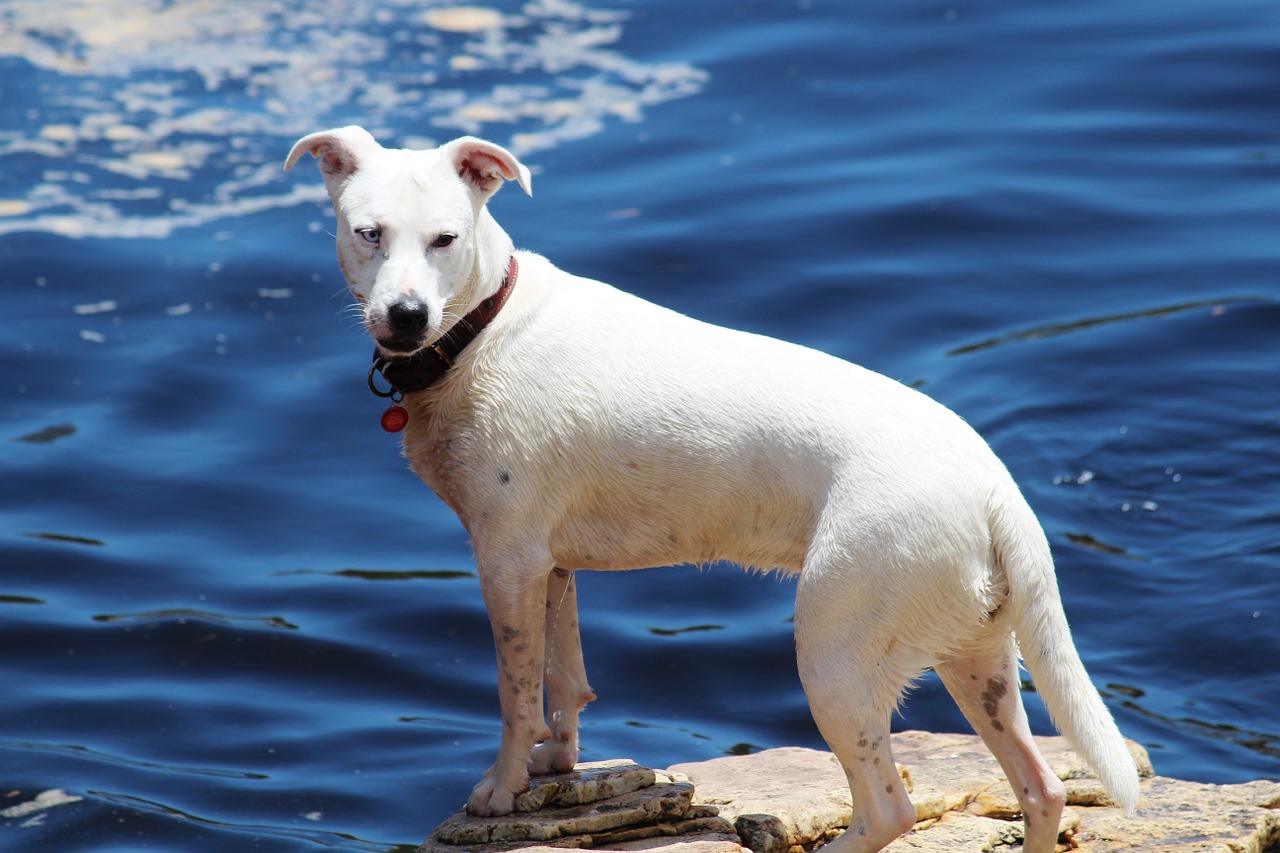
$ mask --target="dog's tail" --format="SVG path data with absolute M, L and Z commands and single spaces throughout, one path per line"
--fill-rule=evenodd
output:
M 1116 804 L 1131 815 L 1140 796 L 1137 768 L 1112 717 L 1085 670 L 1074 645 L 1058 591 L 1048 542 L 1031 509 L 1020 499 L 1012 501 L 995 498 L 991 513 L 992 535 L 996 558 L 1008 579 L 1014 629 L 1023 658 L 1053 722 L 1097 774 Z

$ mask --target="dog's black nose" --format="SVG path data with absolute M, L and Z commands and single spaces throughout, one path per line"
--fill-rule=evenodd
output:
M 429 318 L 427 307 L 417 300 L 406 299 L 393 303 L 388 310 L 387 322 L 391 332 L 396 338 L 405 339 L 417 339 L 427 327 Z

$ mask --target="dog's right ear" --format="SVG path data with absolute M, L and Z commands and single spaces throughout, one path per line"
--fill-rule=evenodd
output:
M 368 155 L 380 147 L 372 135 L 362 127 L 350 126 L 314 133 L 304 137 L 296 142 L 285 161 L 284 168 L 289 171 L 304 153 L 310 152 L 319 162 L 319 166 L 327 181 L 341 181 L 353 174 Z

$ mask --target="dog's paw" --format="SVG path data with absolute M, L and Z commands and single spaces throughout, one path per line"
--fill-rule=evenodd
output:
M 537 744 L 532 750 L 528 766 L 530 775 L 543 775 L 572 772 L 578 759 L 578 749 L 571 739 L 565 740 L 550 739 Z
M 514 809 L 514 801 L 516 796 L 528 789 L 527 776 L 521 786 L 513 790 L 510 786 L 502 784 L 498 776 L 491 771 L 473 789 L 466 806 L 467 814 L 474 816 L 500 816 L 510 814 Z

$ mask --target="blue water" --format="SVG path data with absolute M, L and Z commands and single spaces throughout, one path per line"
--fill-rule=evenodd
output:
M 287 175 L 279 167 L 294 138 L 335 124 L 364 123 L 389 144 L 423 145 L 474 132 L 511 146 L 535 170 L 533 199 L 508 189 L 491 206 L 515 240 L 560 264 L 702 318 L 813 345 L 921 387 L 975 424 L 1010 466 L 1049 532 L 1079 650 L 1125 734 L 1148 747 L 1161 774 L 1217 783 L 1280 777 L 1280 48 L 1280 13 L 1272 2 L 858 3 L 541 2 L 487 7 L 488 29 L 470 32 L 439 5 L 399 3 L 349 9 L 313 0 L 215 6 L 122 0 L 9 0 L 0 5 L 0 414 L 0 848 L 67 851 L 409 849 L 460 804 L 491 759 L 500 735 L 491 642 L 464 530 L 408 469 L 376 422 L 383 406 L 364 387 L 371 344 L 352 318 L 329 236 L 333 221 L 311 162 Z M 629 757 L 656 766 L 781 745 L 821 746 L 794 672 L 791 583 L 718 568 L 579 576 L 586 664 L 600 698 L 584 715 L 584 758 Z M 895 721 L 896 729 L 966 730 L 937 680 L 926 677 Z M 11 810 L 54 788 L 63 803 L 34 813 Z M 1051 731 L 1034 693 L 1027 694 L 1036 731 Z

